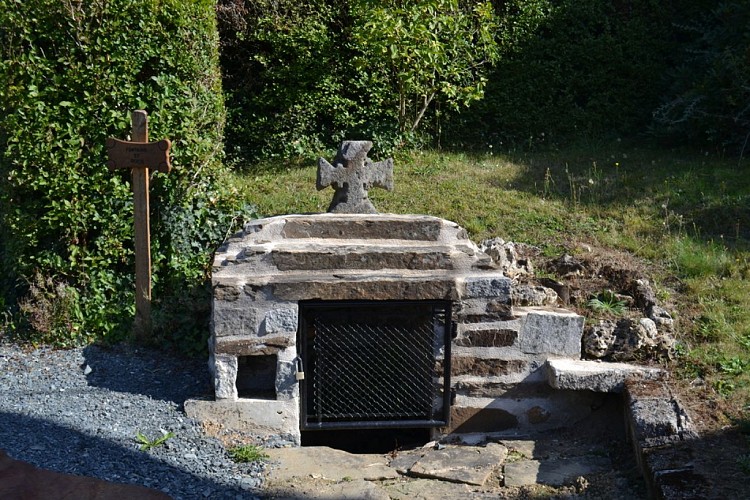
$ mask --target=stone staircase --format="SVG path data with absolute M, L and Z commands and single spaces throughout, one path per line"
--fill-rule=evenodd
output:
M 253 221 L 216 253 L 213 274 L 213 301 L 210 369 L 213 373 L 216 402 L 193 402 L 185 406 L 202 420 L 220 414 L 247 428 L 255 425 L 264 432 L 289 435 L 298 442 L 300 393 L 297 381 L 299 304 L 305 301 L 448 301 L 452 304 L 451 379 L 450 426 L 435 430 L 435 437 L 459 433 L 515 432 L 522 433 L 568 425 L 589 413 L 598 396 L 593 391 L 565 385 L 565 377 L 558 376 L 548 383 L 549 360 L 580 361 L 584 318 L 567 310 L 545 307 L 514 307 L 512 281 L 469 239 L 464 229 L 452 222 L 430 216 L 377 214 L 317 214 L 283 216 Z M 238 370 L 259 360 L 254 377 L 272 381 L 264 388 L 276 397 L 258 398 L 238 396 Z M 436 380 L 442 387 L 442 351 L 437 353 Z M 270 364 L 273 374 L 258 372 Z

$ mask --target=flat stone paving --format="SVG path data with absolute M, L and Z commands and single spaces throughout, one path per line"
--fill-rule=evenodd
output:
M 540 495 L 561 498 L 602 498 L 635 499 L 648 497 L 630 445 L 626 443 L 620 408 L 603 408 L 597 419 L 589 419 L 579 422 L 572 428 L 525 437 L 473 436 L 479 443 L 430 443 L 420 448 L 398 450 L 385 454 L 352 454 L 326 447 L 312 447 L 269 449 L 270 461 L 262 495 L 272 498 L 353 499 L 357 498 L 384 499 L 509 498 Z

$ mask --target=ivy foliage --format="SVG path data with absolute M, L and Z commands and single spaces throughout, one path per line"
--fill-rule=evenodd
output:
M 219 5 L 222 58 L 230 115 L 229 154 L 243 160 L 300 155 L 313 156 L 322 151 L 335 148 L 342 139 L 366 138 L 374 140 L 381 153 L 388 152 L 398 145 L 414 141 L 425 129 L 425 117 L 458 109 L 480 98 L 484 91 L 486 67 L 496 58 L 496 19 L 490 2 L 449 0 L 303 0 L 220 0 Z
M 134 313 L 133 207 L 129 172 L 110 173 L 106 166 L 105 139 L 129 136 L 131 110 L 147 109 L 151 139 L 171 138 L 173 172 L 152 176 L 151 202 L 152 244 L 157 322 L 163 334 L 189 348 L 199 345 L 209 316 L 205 306 L 195 307 L 195 301 L 205 296 L 204 285 L 210 254 L 237 215 L 235 195 L 220 188 L 224 110 L 218 65 L 218 44 L 213 1 L 146 0 L 137 3 L 124 0 L 6 0 L 0 14 L 0 136 L 0 236 L 3 242 L 0 252 L 1 291 L 6 304 L 18 304 L 24 318 L 36 332 L 31 339 L 62 345 L 75 345 L 99 338 L 115 339 L 127 332 Z

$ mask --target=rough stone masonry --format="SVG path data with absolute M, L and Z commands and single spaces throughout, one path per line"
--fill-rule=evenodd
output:
M 450 362 L 450 390 L 455 395 L 448 426 L 434 429 L 434 437 L 463 433 L 540 430 L 564 426 L 590 412 L 595 392 L 552 388 L 548 382 L 547 361 L 554 359 L 580 360 L 584 318 L 572 312 L 552 307 L 516 307 L 512 302 L 512 282 L 493 260 L 468 239 L 466 231 L 453 222 L 425 215 L 375 214 L 366 192 L 373 184 L 392 189 L 392 161 L 373 164 L 366 157 L 370 142 L 343 143 L 333 167 L 321 158 L 317 186 L 334 185 L 336 192 L 330 209 L 335 213 L 280 216 L 251 221 L 215 254 L 212 283 L 214 292 L 209 363 L 214 379 L 215 401 L 187 401 L 185 410 L 193 417 L 263 435 L 280 435 L 300 444 L 300 410 L 303 397 L 299 389 L 299 303 L 306 300 L 327 301 L 408 301 L 431 300 L 451 301 L 455 325 L 450 359 L 437 362 Z

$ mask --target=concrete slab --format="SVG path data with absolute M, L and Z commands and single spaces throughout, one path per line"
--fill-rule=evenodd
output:
M 298 500 L 302 499 L 321 500 L 390 500 L 390 496 L 386 491 L 369 481 L 359 480 L 348 480 L 339 482 L 315 481 L 297 484 L 280 489 L 270 491 L 271 497 L 277 500 Z
M 530 459 L 534 458 L 534 453 L 536 445 L 536 442 L 532 440 L 502 440 L 501 442 L 509 451 L 509 455 Z
M 582 360 L 564 359 L 550 359 L 547 363 L 549 385 L 557 389 L 586 390 L 598 392 L 623 392 L 625 380 L 629 378 L 636 378 L 640 380 L 664 380 L 667 376 L 666 371 L 659 368 L 641 366 L 624 363 L 614 363 Z
M 560 486 L 572 483 L 577 477 L 606 471 L 612 469 L 609 459 L 601 457 L 576 457 L 574 458 L 560 458 L 552 460 L 539 461 L 535 460 L 523 460 L 506 464 L 504 468 L 505 486 L 526 486 L 536 484 L 543 484 L 551 486 Z
M 315 478 L 339 482 L 344 481 L 363 480 L 372 481 L 396 478 L 400 476 L 397 471 L 387 465 L 387 460 L 384 455 L 368 454 L 352 454 L 336 449 L 325 447 L 303 447 L 299 448 L 282 448 L 265 450 L 272 465 L 268 469 L 267 480 L 270 484 L 287 481 L 295 478 Z
M 381 486 L 393 500 L 438 500 L 467 498 L 468 497 L 475 498 L 469 486 L 465 484 L 455 483 L 425 479 L 414 479 L 409 481 L 387 482 L 383 483 Z
M 295 398 L 287 400 L 266 400 L 246 399 L 213 401 L 201 400 L 186 400 L 184 406 L 187 416 L 201 422 L 209 422 L 225 429 L 246 432 L 252 432 L 259 435 L 282 435 L 298 445 L 301 440 L 298 424 L 299 418 L 299 401 Z
M 531 460 L 523 460 L 515 462 L 506 463 L 504 467 L 504 486 L 509 487 L 516 487 L 536 484 L 539 473 L 539 469 L 541 464 L 539 461 Z
M 449 446 L 442 449 L 430 449 L 409 470 L 409 474 L 417 477 L 438 479 L 446 481 L 463 483 L 480 486 L 484 484 L 496 467 L 500 466 L 509 452 L 505 446 L 495 443 L 491 443 L 484 447 L 462 446 Z

